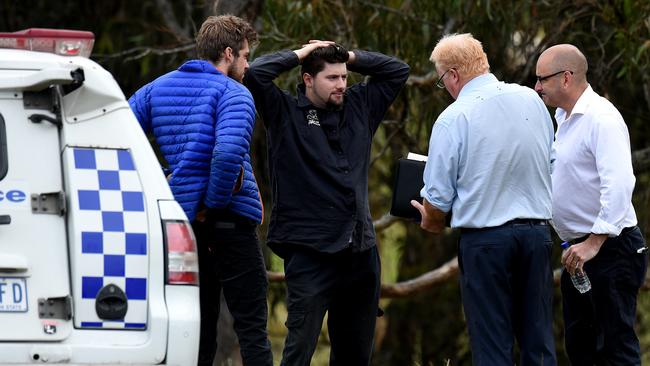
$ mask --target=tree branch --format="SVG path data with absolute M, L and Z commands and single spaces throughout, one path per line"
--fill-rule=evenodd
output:
M 216 0 L 213 7 L 215 14 L 231 14 L 242 18 L 253 24 L 261 12 L 264 0 Z
M 374 223 L 375 231 L 378 232 L 382 231 L 386 229 L 396 222 L 402 220 L 399 218 L 391 215 L 387 213 L 383 215 L 380 219 L 374 221 Z
M 385 5 L 377 4 L 371 1 L 363 0 L 356 0 L 361 4 L 380 10 L 398 15 L 398 16 L 403 18 L 408 19 L 432 26 L 433 27 L 440 29 L 440 25 L 423 18 L 417 17 L 411 14 Z
M 426 291 L 451 279 L 456 277 L 459 273 L 457 257 L 456 256 L 436 269 L 425 273 L 413 279 L 393 284 L 382 284 L 381 289 L 381 298 L 387 298 L 408 297 Z M 558 268 L 553 271 L 554 284 L 559 287 L 562 269 Z M 650 279 L 647 275 L 640 290 L 650 290 Z
M 191 39 L 188 28 L 185 26 L 181 26 L 177 19 L 173 8 L 171 4 L 166 0 L 156 0 L 157 7 L 166 25 L 177 38 L 180 42 L 186 42 Z
M 411 86 L 429 86 L 434 84 L 436 80 L 436 73 L 434 69 L 425 75 L 411 75 L 407 80 L 406 85 Z
M 388 298 L 407 297 L 422 292 L 442 283 L 456 276 L 459 272 L 457 256 L 450 260 L 435 270 L 427 272 L 413 279 L 395 284 L 382 284 L 381 289 L 381 298 Z
M 436 269 L 425 273 L 415 278 L 393 284 L 381 284 L 381 298 L 398 298 L 409 297 L 426 291 L 448 281 L 459 274 L 458 259 L 454 257 Z M 284 273 L 278 272 L 269 272 L 267 274 L 270 282 L 280 282 L 285 280 Z M 559 287 L 562 268 L 558 268 L 553 271 L 554 285 Z M 646 276 L 644 283 L 640 289 L 645 291 L 650 290 L 650 278 Z
M 392 132 L 386 139 L 386 141 L 384 145 L 381 149 L 377 154 L 377 155 L 372 158 L 369 164 L 369 166 L 373 166 L 376 161 L 385 153 L 390 146 L 390 143 L 393 138 L 400 132 L 399 128 L 392 131 Z
M 267 275 L 269 282 L 283 282 L 285 279 L 285 274 L 281 272 L 277 272 L 267 271 Z
M 137 47 L 122 51 L 117 53 L 109 54 L 101 54 L 93 55 L 93 58 L 100 59 L 124 58 L 124 62 L 132 61 L 137 60 L 144 57 L 149 54 L 162 55 L 170 54 L 189 51 L 195 49 L 195 43 L 189 43 L 173 48 L 164 49 L 149 47 Z

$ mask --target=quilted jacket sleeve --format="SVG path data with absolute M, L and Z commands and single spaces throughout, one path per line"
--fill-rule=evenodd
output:
M 151 84 L 148 84 L 141 88 L 135 93 L 130 97 L 128 101 L 131 109 L 135 115 L 142 128 L 146 134 L 152 133 L 152 128 L 150 110 L 149 104 Z
M 234 87 L 228 88 L 218 102 L 216 113 L 215 143 L 210 164 L 210 177 L 204 202 L 210 208 L 224 208 L 229 204 L 232 197 L 234 187 L 244 162 L 245 157 L 249 150 L 255 119 L 255 112 L 253 99 L 249 91 L 239 83 Z

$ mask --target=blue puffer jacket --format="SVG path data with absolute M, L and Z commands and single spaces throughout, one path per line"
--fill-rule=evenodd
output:
M 169 184 L 175 198 L 183 208 L 191 222 L 202 203 L 209 208 L 222 209 L 226 208 L 235 213 L 261 223 L 262 217 L 262 204 L 250 161 L 250 142 L 255 121 L 255 109 L 251 94 L 243 85 L 221 73 L 209 61 L 193 60 L 185 63 L 178 69 L 162 76 L 138 90 L 129 100 L 130 105 L 145 132 L 152 132 L 171 170 Z M 242 165 L 244 169 L 243 185 L 239 193 L 232 193 Z

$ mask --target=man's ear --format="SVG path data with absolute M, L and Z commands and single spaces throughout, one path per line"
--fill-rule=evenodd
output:
M 567 75 L 567 72 L 565 72 L 562 76 L 562 86 L 566 89 L 570 88 L 572 84 L 575 80 L 572 74 Z
M 308 73 L 304 73 L 303 76 L 303 81 L 305 85 L 307 88 L 311 88 L 313 84 L 313 77 Z
M 229 62 L 229 63 L 234 61 L 234 57 L 233 50 L 231 47 L 226 47 L 224 50 L 224 55 L 223 59 L 227 62 Z

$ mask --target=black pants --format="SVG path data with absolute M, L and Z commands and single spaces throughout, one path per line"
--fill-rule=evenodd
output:
M 561 283 L 565 329 L 565 345 L 568 356 L 573 366 L 614 365 L 641 365 L 639 342 L 634 330 L 636 314 L 636 304 L 638 292 L 644 281 L 648 263 L 648 257 L 645 251 L 645 242 L 640 229 L 636 227 L 615 238 L 607 239 L 596 256 L 584 264 L 584 269 L 592 285 L 592 290 L 582 295 L 573 287 L 568 273 L 562 272 Z
M 268 311 L 266 298 L 268 283 L 264 261 L 256 234 L 256 225 L 248 220 L 240 218 L 231 220 L 216 220 L 208 219 L 205 223 L 193 222 L 193 228 L 198 242 L 200 281 L 201 325 L 199 359 L 198 365 L 212 365 L 217 349 L 217 324 L 220 308 L 220 293 L 223 288 L 225 300 L 234 319 L 234 328 L 239 340 L 243 362 L 247 366 L 261 365 L 272 366 L 272 354 L 266 331 Z
M 519 220 L 493 228 L 461 230 L 459 248 L 460 286 L 469 334 L 474 366 L 512 365 L 516 364 L 526 366 L 556 366 L 556 359 L 553 332 L 553 315 L 552 308 L 553 286 L 551 259 L 552 243 L 548 224 L 535 220 Z M 515 339 L 519 342 L 520 359 L 517 363 L 513 357 Z
M 360 366 L 369 365 L 371 357 L 378 306 L 380 285 L 380 262 L 376 247 L 362 252 L 354 253 L 348 250 L 333 254 L 320 253 L 307 248 L 294 247 L 283 254 L 287 288 L 288 317 L 286 323 L 288 330 L 281 366 L 309 366 L 317 343 L 325 313 L 328 312 L 328 328 L 331 346 L 330 365 L 341 365 Z

